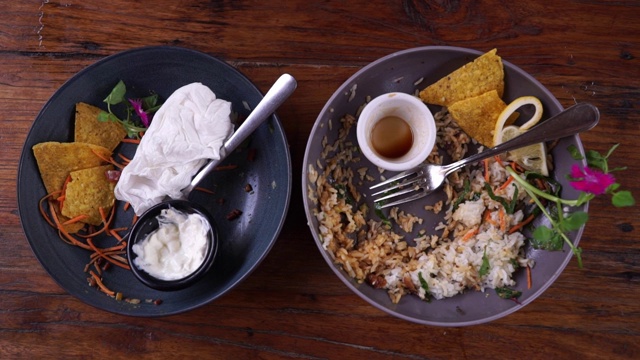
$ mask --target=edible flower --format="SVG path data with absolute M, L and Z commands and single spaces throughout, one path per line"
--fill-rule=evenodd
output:
M 594 170 L 587 166 L 583 168 L 577 165 L 573 165 L 571 169 L 570 178 L 574 181 L 570 181 L 570 184 L 574 189 L 596 195 L 603 195 L 611 185 L 615 183 L 615 177 L 611 174 L 606 174 L 600 171 Z
M 151 118 L 155 112 L 159 109 L 161 105 L 158 101 L 158 94 L 153 94 L 149 96 L 137 99 L 126 98 L 126 86 L 121 79 L 115 86 L 107 97 L 103 100 L 107 105 L 107 111 L 101 111 L 97 117 L 99 121 L 108 121 L 120 123 L 126 131 L 129 138 L 139 138 L 141 133 L 145 132 L 151 122 Z M 113 111 L 112 106 L 125 106 L 124 113 L 126 117 L 120 117 Z M 137 114 L 137 119 L 131 117 L 132 113 Z
M 584 204 L 598 195 L 606 194 L 611 196 L 612 204 L 617 207 L 626 207 L 635 205 L 635 200 L 629 190 L 619 190 L 620 184 L 616 183 L 616 178 L 609 172 L 627 169 L 623 167 L 609 170 L 608 159 L 619 144 L 615 144 L 605 155 L 590 150 L 586 154 L 587 166 L 583 167 L 573 165 L 569 175 L 570 185 L 580 192 L 577 199 L 566 199 L 559 197 L 560 189 L 558 188 L 552 193 L 544 191 L 531 184 L 526 178 L 542 176 L 537 174 L 525 173 L 525 178 L 521 177 L 510 167 L 506 168 L 515 181 L 520 184 L 549 221 L 551 226 L 541 225 L 533 229 L 531 242 L 534 247 L 549 250 L 562 250 L 563 241 L 570 247 L 578 262 L 578 266 L 582 269 L 581 248 L 577 247 L 567 234 L 577 230 L 588 221 L 587 213 L 578 209 L 571 209 Z M 583 156 L 574 145 L 567 149 L 575 160 L 584 160 Z M 551 211 L 541 199 L 546 199 L 552 207 L 555 203 L 556 211 Z
M 142 100 L 138 99 L 128 99 L 129 102 L 132 106 L 136 114 L 140 119 L 142 123 L 145 127 L 149 127 L 150 122 L 149 119 L 148 115 L 143 109 L 142 104 Z

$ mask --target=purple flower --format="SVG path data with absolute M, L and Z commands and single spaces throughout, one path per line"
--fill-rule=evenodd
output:
M 587 167 L 582 168 L 577 165 L 573 165 L 570 174 L 571 180 L 570 185 L 577 190 L 598 195 L 604 194 L 609 186 L 615 183 L 615 179 L 614 176 L 608 173 L 604 173 Z
M 143 110 L 142 105 L 142 101 L 139 99 L 128 99 L 128 100 L 132 106 L 138 116 L 140 117 L 141 121 L 145 127 L 149 127 L 150 121 L 148 117 L 148 114 Z

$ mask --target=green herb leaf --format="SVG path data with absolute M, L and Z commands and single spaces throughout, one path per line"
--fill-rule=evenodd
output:
M 110 105 L 113 105 L 118 104 L 124 101 L 124 97 L 126 92 L 126 87 L 123 81 L 121 79 L 112 90 L 110 94 L 104 99 L 104 102 Z
M 385 202 L 376 202 L 374 205 L 374 211 L 376 215 L 380 218 L 384 226 L 390 227 L 392 226 L 391 222 L 388 218 L 384 213 L 381 207 L 384 203 Z
M 101 111 L 98 115 L 97 117 L 98 121 L 104 122 L 111 121 L 111 114 L 108 113 L 104 111 Z
M 500 298 L 507 299 L 515 299 L 519 298 L 522 294 L 522 292 L 517 290 L 506 287 L 501 287 L 503 288 L 496 288 L 495 290 L 497 294 Z
M 620 191 L 615 193 L 612 197 L 612 204 L 616 207 L 627 207 L 635 205 L 635 200 L 630 191 Z
M 463 190 L 457 197 L 457 198 L 453 205 L 452 210 L 454 213 L 460 204 L 466 200 L 466 198 L 471 190 L 470 182 L 468 178 L 467 177 L 464 181 Z
M 564 231 L 573 231 L 578 230 L 582 226 L 588 221 L 588 213 L 581 211 L 575 211 L 564 218 L 561 224 Z
M 422 273 L 422 272 L 418 272 L 418 276 L 422 289 L 424 289 L 425 293 L 425 301 L 430 302 L 430 294 L 429 287 L 427 281 L 423 278 Z
M 488 273 L 490 268 L 490 265 L 488 257 L 486 255 L 486 248 L 485 246 L 482 258 L 482 264 L 478 272 L 480 277 L 482 277 Z
M 567 149 L 571 156 L 574 160 L 583 160 L 584 158 L 584 157 L 579 150 L 575 145 L 570 145 Z
M 160 106 L 159 104 L 158 106 L 158 97 L 157 93 L 152 95 L 148 96 L 141 99 L 143 108 L 146 112 L 152 112 L 157 110 Z
M 518 193 L 517 186 L 514 192 L 514 198 L 510 201 L 502 197 L 495 195 L 491 187 L 488 183 L 485 183 L 484 186 L 488 194 L 491 199 L 500 203 L 504 208 L 507 214 L 513 214 L 518 201 L 517 198 Z
M 534 248 L 552 251 L 558 251 L 562 249 L 563 245 L 563 240 L 561 236 L 556 229 L 551 229 L 543 225 L 542 225 L 535 228 L 532 234 L 533 238 L 530 240 L 531 244 Z
M 591 193 L 580 192 L 578 199 L 577 198 L 575 206 L 580 206 L 586 203 L 595 197 L 595 195 Z

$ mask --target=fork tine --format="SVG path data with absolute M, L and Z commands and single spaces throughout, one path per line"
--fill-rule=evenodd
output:
M 393 202 L 380 205 L 380 208 L 385 208 L 394 206 L 413 201 L 421 198 L 425 196 L 429 193 L 426 189 L 422 188 L 421 187 L 421 191 L 414 194 L 405 198 L 400 199 Z
M 373 189 L 378 188 L 383 186 L 405 178 L 409 176 L 417 174 L 417 171 L 413 170 L 409 170 L 411 171 L 405 171 L 398 174 L 384 181 L 370 187 L 370 189 Z
M 402 187 L 406 187 L 413 184 L 421 181 L 421 177 L 416 177 L 411 179 L 410 179 L 394 185 L 388 188 L 386 188 L 375 193 L 371 194 L 371 196 L 377 196 L 388 192 Z
M 389 194 L 377 199 L 374 199 L 374 202 L 379 202 L 387 200 L 403 195 L 417 191 L 416 186 L 405 189 Z

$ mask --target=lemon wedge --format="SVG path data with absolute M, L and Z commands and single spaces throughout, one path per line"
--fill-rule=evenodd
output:
M 494 146 L 507 141 L 521 134 L 538 123 L 542 115 L 542 105 L 538 99 L 532 96 L 525 96 L 515 100 L 505 108 L 498 118 L 494 132 Z M 546 147 L 544 143 L 541 143 L 514 150 L 509 152 L 507 157 L 511 160 L 514 161 L 527 170 L 535 172 L 548 177 L 549 173 L 547 164 Z M 535 106 L 535 113 L 528 121 L 519 127 L 514 125 L 504 126 L 507 119 L 520 107 L 529 104 Z

